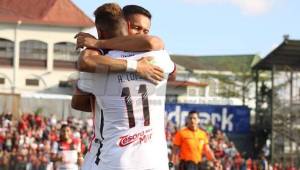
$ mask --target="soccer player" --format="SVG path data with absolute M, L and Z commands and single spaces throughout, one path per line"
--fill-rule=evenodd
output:
M 128 5 L 123 8 L 123 13 L 127 21 L 128 27 L 128 32 L 130 36 L 124 36 L 116 37 L 108 39 L 103 39 L 99 38 L 98 40 L 90 34 L 81 32 L 76 35 L 77 41 L 77 47 L 80 48 L 85 47 L 97 49 L 112 49 L 128 51 L 141 51 L 160 50 L 164 48 L 163 42 L 157 37 L 148 35 L 151 23 L 151 16 L 150 12 L 142 7 L 135 5 Z M 117 72 L 125 72 L 127 69 L 127 61 L 123 60 L 115 59 L 104 55 L 100 53 L 92 55 L 87 50 L 81 54 L 79 61 L 79 70 L 86 72 L 107 72 L 107 70 Z M 140 76 L 155 83 L 161 80 L 163 73 L 161 69 L 149 63 L 152 58 L 143 58 L 138 61 L 136 71 Z M 72 102 L 72 107 L 78 110 L 90 112 L 91 110 L 91 102 L 89 99 L 89 94 L 83 93 L 77 90 L 75 95 L 73 95 Z M 171 77 L 174 79 L 175 77 L 175 72 Z M 84 78 L 84 73 L 80 75 Z
M 144 8 L 140 6 L 136 5 L 128 5 L 122 8 L 123 13 L 128 25 L 128 32 L 130 36 L 115 37 L 110 39 L 97 39 L 90 34 L 82 32 L 78 33 L 75 37 L 77 40 L 77 48 L 82 48 L 84 47 L 98 49 L 113 49 L 127 51 L 141 51 L 156 50 L 160 50 L 164 48 L 164 44 L 159 37 L 155 36 L 148 35 L 150 29 L 152 16 L 150 12 Z
M 81 48 L 85 47 L 95 49 L 112 49 L 126 51 L 143 51 L 160 50 L 164 48 L 164 45 L 162 41 L 159 37 L 147 35 L 149 31 L 151 24 L 151 15 L 149 11 L 142 7 L 135 5 L 128 5 L 123 8 L 123 13 L 126 19 L 128 26 L 128 32 L 130 36 L 122 36 L 116 37 L 109 39 L 97 39 L 90 34 L 81 32 L 74 37 L 77 38 L 77 47 Z M 121 60 L 110 58 L 107 56 L 98 56 L 96 61 L 92 56 L 85 55 L 85 53 L 83 53 L 81 58 L 84 62 L 81 62 L 80 69 L 87 72 L 93 72 L 97 71 L 100 72 L 107 69 L 107 67 L 111 71 L 118 71 L 116 72 L 126 71 L 127 64 L 126 60 Z M 159 68 L 148 64 L 147 62 L 149 59 L 140 60 L 137 65 L 136 72 L 142 77 L 156 83 L 161 80 L 162 72 Z M 97 67 L 97 70 L 94 68 Z
M 82 90 L 93 94 L 96 99 L 96 107 L 101 112 L 99 129 L 101 133 L 93 140 L 99 144 L 97 148 L 93 145 L 86 160 L 92 164 L 84 164 L 83 169 L 116 170 L 144 170 L 148 169 L 157 170 L 167 170 L 168 166 L 167 147 L 164 130 L 164 107 L 166 86 L 168 74 L 175 69 L 174 65 L 166 51 L 156 51 L 140 54 L 133 52 L 111 51 L 107 54 L 113 57 L 126 58 L 128 62 L 134 62 L 144 56 L 152 56 L 157 65 L 164 69 L 165 74 L 162 81 L 156 85 L 138 76 L 135 72 L 117 73 L 112 72 L 106 73 L 93 73 L 86 80 L 80 79 L 77 86 Z M 104 38 L 110 38 L 114 36 L 121 36 L 127 33 L 127 25 L 123 17 L 119 14 L 121 11 L 116 4 L 105 4 L 95 11 L 97 29 Z

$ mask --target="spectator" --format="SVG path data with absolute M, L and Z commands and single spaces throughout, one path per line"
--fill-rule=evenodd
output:
M 12 138 L 13 136 L 12 131 L 8 131 L 5 138 L 4 149 L 10 152 L 11 151 L 13 146 L 13 142 Z
M 287 167 L 287 170 L 296 170 L 296 168 L 293 160 L 290 160 Z
M 206 130 L 209 134 L 210 134 L 214 133 L 213 132 L 214 127 L 211 120 L 206 124 L 205 128 Z
M 26 158 L 27 155 L 26 152 L 23 151 L 21 152 L 16 153 L 16 158 L 15 162 L 12 162 L 14 166 L 12 166 L 11 170 L 26 170 L 27 159 Z
M 70 127 L 66 124 L 63 124 L 60 131 L 60 139 L 58 143 L 58 149 L 56 153 L 53 158 L 54 162 L 55 160 L 55 165 L 57 170 L 75 170 L 79 169 L 79 165 L 81 165 L 82 161 L 81 163 L 82 156 L 80 152 L 78 145 L 79 145 L 77 141 L 76 143 L 72 137 L 72 132 Z
M 237 153 L 237 151 L 233 142 L 229 142 L 229 143 L 225 149 L 224 150 L 226 155 L 227 155 L 231 158 L 233 158 Z
M 61 128 L 62 120 L 57 120 L 53 114 L 49 119 L 39 114 L 37 117 L 32 114 L 27 113 L 22 115 L 19 120 L 13 119 L 5 114 L 0 115 L 0 170 L 12 170 L 20 168 L 22 170 L 25 165 L 26 170 L 53 170 L 54 167 L 53 158 L 61 154 L 63 150 L 60 150 L 62 136 L 60 137 Z M 261 169 L 265 166 L 262 160 L 252 160 L 252 166 L 250 160 L 244 161 L 243 156 L 239 154 L 233 142 L 229 141 L 224 132 L 216 128 L 215 128 L 212 135 L 205 135 L 209 138 L 208 143 L 211 149 L 218 158 L 218 162 L 213 163 L 205 159 L 205 157 L 201 158 L 202 166 L 203 169 L 230 169 L 235 170 L 246 169 L 256 170 Z M 71 147 L 71 150 L 75 150 L 79 154 L 78 158 L 88 149 L 89 143 L 89 137 L 91 137 L 92 129 L 92 118 L 88 122 L 86 119 L 81 121 L 74 118 L 69 118 L 69 127 L 72 127 L 74 133 L 69 132 L 68 135 L 75 147 Z M 172 140 L 177 131 L 175 124 L 169 123 L 166 127 L 167 135 L 169 142 L 170 148 L 173 148 L 173 144 Z M 296 168 L 294 163 L 287 163 L 287 167 L 283 168 L 282 159 L 281 162 L 274 164 L 273 169 L 282 170 L 287 168 L 292 170 Z M 76 159 L 74 164 L 78 167 L 80 160 Z M 190 126 L 187 121 L 187 126 L 184 130 Z M 172 158 L 175 164 L 177 159 Z M 205 132 L 198 128 L 197 127 L 196 133 L 199 130 Z M 55 118 L 55 120 L 51 122 L 51 118 Z M 204 149 L 202 154 L 205 154 Z M 171 154 L 170 160 L 173 155 Z M 211 130 L 211 125 L 209 125 Z
M 1 150 L 0 153 L 0 170 L 7 170 L 11 169 L 9 167 L 9 162 L 10 156 L 9 152 L 8 152 L 5 150 Z
M 268 167 L 268 162 L 264 154 L 262 153 L 260 156 L 259 169 L 263 170 L 267 170 L 269 166 Z
M 237 153 L 234 158 L 234 169 L 239 170 L 242 168 L 244 161 L 240 153 Z
M 3 149 L 6 138 L 5 140 L 5 133 L 4 129 L 0 131 L 0 147 L 2 151 Z

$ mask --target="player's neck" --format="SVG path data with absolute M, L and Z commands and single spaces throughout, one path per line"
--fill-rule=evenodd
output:
M 197 127 L 193 126 L 188 126 L 187 128 L 192 131 L 196 131 L 197 129 Z

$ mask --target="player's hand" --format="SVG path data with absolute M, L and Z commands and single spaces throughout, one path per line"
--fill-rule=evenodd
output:
M 146 79 L 155 84 L 158 84 L 159 81 L 163 80 L 163 70 L 161 68 L 150 63 L 153 58 L 151 57 L 144 57 L 138 60 L 137 70 L 137 74 L 142 77 Z
M 90 48 L 97 48 L 96 43 L 97 43 L 97 39 L 92 35 L 88 33 L 80 32 L 77 34 L 76 34 L 74 38 L 78 39 L 77 40 L 76 45 L 76 49 L 85 47 Z

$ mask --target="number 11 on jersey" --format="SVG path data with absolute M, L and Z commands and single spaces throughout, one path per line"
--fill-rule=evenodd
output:
M 130 91 L 129 87 L 124 87 L 122 90 L 121 98 L 122 97 L 126 97 L 124 98 L 126 105 L 127 111 L 129 124 L 129 128 L 135 127 L 135 119 L 134 117 L 133 106 Z M 148 99 L 147 88 L 145 84 L 141 84 L 139 87 L 138 93 L 141 94 L 142 103 L 143 109 L 144 122 L 144 126 L 149 126 L 150 124 L 149 104 Z

